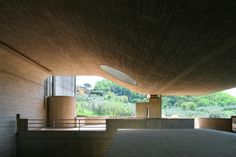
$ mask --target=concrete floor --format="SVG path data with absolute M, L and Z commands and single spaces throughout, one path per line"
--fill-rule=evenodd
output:
M 236 157 L 236 134 L 232 133 L 223 132 L 219 131 L 198 129 L 195 130 L 191 129 L 175 129 L 143 130 L 119 130 L 118 131 L 106 156 L 107 157 Z

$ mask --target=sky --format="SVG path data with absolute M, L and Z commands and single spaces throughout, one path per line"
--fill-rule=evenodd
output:
M 77 76 L 76 83 L 78 85 L 84 85 L 82 84 L 87 83 L 91 84 L 92 88 L 95 86 L 96 81 L 98 81 L 104 79 L 103 77 L 95 76 Z M 225 90 L 224 92 L 225 92 L 235 97 L 236 97 L 236 88 L 232 88 L 232 89 Z
M 231 89 L 223 91 L 225 92 L 235 97 L 236 97 L 236 88 L 233 88 Z
M 95 85 L 96 81 L 102 80 L 103 78 L 104 77 L 94 76 L 77 76 L 76 79 L 76 84 L 81 86 L 85 83 L 89 83 L 92 87 L 92 89 Z

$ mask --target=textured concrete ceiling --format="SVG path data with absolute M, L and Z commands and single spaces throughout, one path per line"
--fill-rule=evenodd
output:
M 14 50 L 50 71 L 55 75 L 99 75 L 110 79 L 138 92 L 145 93 L 171 95 L 193 95 L 202 94 L 234 87 L 236 86 L 236 0 L 220 0 L 216 1 L 206 0 L 95 0 L 0 0 L 0 42 Z M 106 65 L 124 72 L 137 81 L 137 86 L 127 84 L 113 78 L 100 69 L 100 65 Z

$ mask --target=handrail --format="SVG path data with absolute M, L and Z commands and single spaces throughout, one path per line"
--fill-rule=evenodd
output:
M 105 131 L 106 129 L 106 119 L 96 118 L 83 118 L 65 119 L 20 119 L 20 118 L 16 121 L 18 121 L 19 125 L 18 127 L 22 129 L 17 129 L 23 131 L 23 130 L 28 131 L 48 131 L 46 130 L 53 131 L 71 131 L 69 130 L 78 131 Z
M 67 120 L 104 120 L 104 121 L 107 119 L 92 119 L 88 118 L 84 119 L 74 118 L 76 119 L 29 119 L 29 120 L 34 121 L 43 120 L 44 121 L 57 120 L 55 121 L 60 120 L 64 120 L 62 121 Z

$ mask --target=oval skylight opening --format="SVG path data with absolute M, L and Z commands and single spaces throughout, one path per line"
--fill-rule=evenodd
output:
M 118 70 L 111 67 L 104 65 L 99 66 L 101 67 L 101 69 L 113 77 L 119 80 L 129 84 L 132 85 L 137 85 L 137 81 L 136 81 L 128 75 Z

